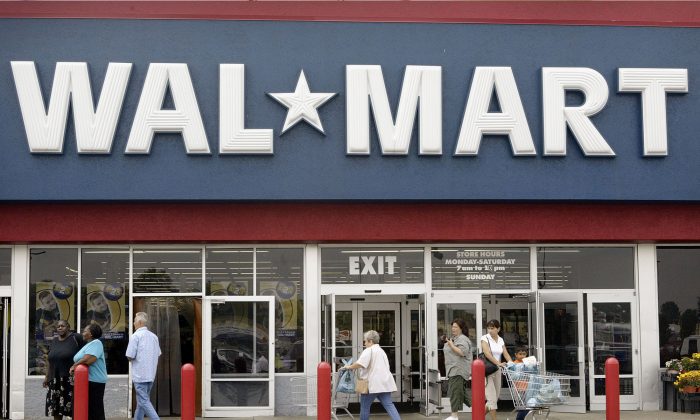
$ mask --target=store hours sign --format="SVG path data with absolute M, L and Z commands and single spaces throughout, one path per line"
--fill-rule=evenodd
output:
M 434 288 L 441 289 L 453 288 L 462 289 L 480 288 L 501 289 L 515 289 L 529 287 L 530 278 L 529 271 L 529 248 L 473 248 L 449 249 L 445 248 L 433 250 L 433 280 Z

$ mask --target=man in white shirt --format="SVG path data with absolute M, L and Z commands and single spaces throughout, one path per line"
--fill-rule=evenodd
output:
M 148 315 L 143 312 L 138 312 L 134 318 L 134 332 L 127 347 L 126 356 L 132 364 L 131 368 L 132 378 L 137 400 L 137 406 L 134 415 L 134 419 L 141 420 L 146 416 L 152 419 L 160 419 L 150 400 L 150 394 L 156 374 L 158 359 L 161 354 L 158 337 L 147 329 Z

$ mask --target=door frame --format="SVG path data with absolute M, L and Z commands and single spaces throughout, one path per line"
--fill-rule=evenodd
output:
M 275 353 L 274 349 L 275 343 L 275 307 L 274 296 L 205 296 L 203 300 L 202 320 L 203 324 L 203 370 L 202 379 L 203 383 L 202 390 L 202 417 L 237 417 L 274 416 L 275 400 Z M 244 378 L 235 378 L 226 382 L 268 382 L 268 406 L 224 407 L 211 407 L 211 368 L 212 364 L 211 347 L 212 332 L 211 323 L 212 318 L 211 309 L 212 305 L 229 302 L 248 303 L 264 302 L 268 303 L 268 359 L 269 367 L 266 378 L 258 377 L 252 379 Z
M 479 342 L 483 323 L 482 314 L 482 298 L 483 294 L 479 291 L 433 291 L 428 297 L 426 305 L 426 349 L 427 369 L 434 370 L 438 370 L 438 339 L 437 335 L 438 327 L 437 306 L 441 304 L 475 304 L 476 316 L 475 334 L 477 349 Z M 435 405 L 430 401 L 429 392 L 426 391 L 424 404 L 429 414 L 436 413 Z M 449 410 L 450 405 L 449 398 L 443 397 L 441 403 L 445 410 Z M 425 374 L 425 378 L 424 389 L 429 389 L 429 375 Z M 471 407 L 467 407 L 461 412 L 472 412 Z M 434 331 L 436 334 L 429 334 L 427 331 Z
M 361 301 L 351 302 L 338 302 L 336 295 L 335 309 L 334 313 L 338 311 L 352 311 L 352 322 L 353 330 L 351 339 L 352 345 L 352 358 L 355 362 L 364 349 L 362 344 L 364 331 L 362 327 L 362 322 L 361 313 L 365 310 L 371 311 L 376 310 L 393 310 L 395 315 L 395 322 L 394 326 L 395 338 L 395 356 L 394 365 L 396 370 L 393 374 L 397 387 L 397 391 L 392 393 L 392 400 L 395 402 L 400 402 L 402 393 L 401 368 L 403 344 L 402 335 L 401 302 L 395 302 L 391 301 L 385 302 Z M 333 357 L 336 358 L 336 339 L 333 342 Z M 360 400 L 357 396 L 351 396 L 351 401 L 355 402 Z M 335 331 L 336 325 L 334 321 L 333 331 Z M 385 348 L 380 341 L 380 347 Z M 393 308 L 389 309 L 390 304 Z
M 593 319 L 593 303 L 622 302 L 630 304 L 630 325 L 632 360 L 632 374 L 620 374 L 620 379 L 632 377 L 633 395 L 620 395 L 620 410 L 640 410 L 641 389 L 640 388 L 641 366 L 639 358 L 639 326 L 637 306 L 637 298 L 634 291 L 628 290 L 620 290 L 618 291 L 607 291 L 603 293 L 586 293 L 587 325 L 587 332 L 589 340 L 587 345 L 588 351 L 588 377 L 590 401 L 590 410 L 604 410 L 606 403 L 606 395 L 595 395 L 595 379 L 605 378 L 604 374 L 595 374 Z
M 544 303 L 571 302 L 577 302 L 577 308 L 578 326 L 577 324 L 578 341 L 577 352 L 578 356 L 580 392 L 579 397 L 570 397 L 566 405 L 551 406 L 552 411 L 563 412 L 582 413 L 586 413 L 586 403 L 587 383 L 585 357 L 585 343 L 586 343 L 583 293 L 579 291 L 537 291 L 537 320 L 538 324 L 537 329 L 538 334 L 537 341 L 538 359 L 543 365 L 546 372 L 547 364 L 545 348 L 546 340 L 545 334 Z

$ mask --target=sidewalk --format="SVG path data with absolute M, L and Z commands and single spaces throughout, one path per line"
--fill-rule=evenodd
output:
M 695 418 L 693 414 L 668 411 L 623 411 L 621 414 L 621 420 L 690 420 Z M 589 412 L 585 414 L 555 413 L 553 411 L 548 418 L 552 420 L 605 420 L 605 412 Z M 238 417 L 235 420 L 247 419 L 252 420 L 308 420 L 316 419 L 316 417 L 254 417 L 246 418 Z M 427 417 L 416 413 L 400 415 L 403 420 L 445 419 L 448 415 Z M 498 420 L 515 419 L 514 413 L 504 410 L 498 412 Z M 369 420 L 382 420 L 389 419 L 388 415 L 376 414 L 372 414 Z M 471 414 L 460 414 L 460 420 L 471 420 Z M 342 416 L 338 415 L 339 420 L 351 419 L 347 416 Z M 162 418 L 163 420 L 170 419 L 180 419 L 178 418 Z M 359 415 L 355 415 L 355 420 L 359 420 Z M 128 420 L 126 419 L 115 419 L 118 420 Z M 489 415 L 486 420 L 490 420 Z M 537 419 L 543 419 L 543 416 Z
M 621 414 L 621 420 L 690 420 L 696 417 L 688 413 L 683 413 L 667 411 L 623 411 Z M 550 420 L 605 420 L 605 412 L 589 412 L 585 414 L 556 413 L 552 412 L 549 417 Z M 435 416 L 427 417 L 420 414 L 401 414 L 402 420 L 444 419 L 449 416 L 449 413 L 442 416 Z M 296 420 L 306 420 L 315 419 L 315 417 L 255 417 L 254 420 L 271 420 L 275 419 Z M 503 411 L 498 413 L 498 420 L 514 420 L 515 413 Z M 372 414 L 369 420 L 380 420 L 389 419 L 388 415 L 376 414 Z M 467 413 L 465 414 L 460 414 L 460 420 L 471 420 L 471 415 Z M 338 416 L 338 420 L 351 419 L 346 416 Z M 355 415 L 355 420 L 359 420 L 359 415 Z M 544 419 L 543 415 L 537 419 Z M 491 419 L 487 414 L 487 420 Z

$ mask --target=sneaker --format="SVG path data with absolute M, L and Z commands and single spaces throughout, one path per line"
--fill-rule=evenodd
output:
M 450 416 L 445 419 L 446 420 L 458 420 L 458 417 L 452 416 Z

